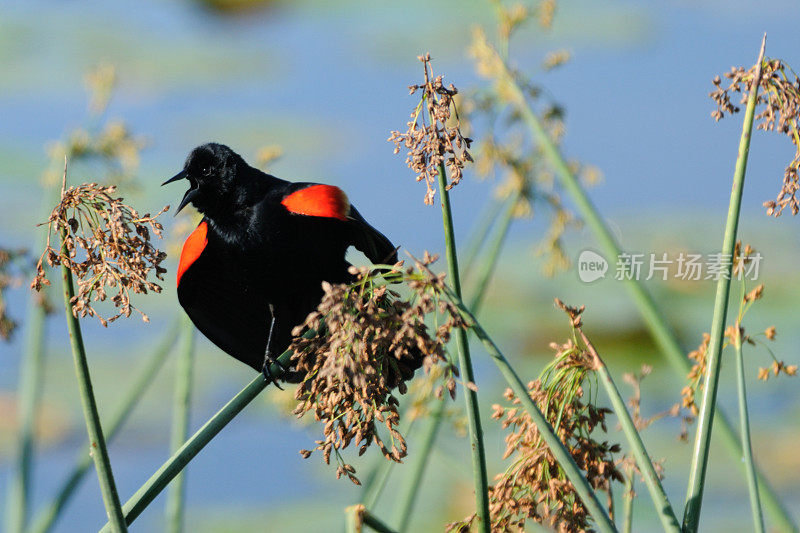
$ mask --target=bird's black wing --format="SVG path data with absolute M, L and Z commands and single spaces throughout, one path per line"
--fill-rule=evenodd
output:
M 374 264 L 392 264 L 397 262 L 396 248 L 387 237 L 370 225 L 350 202 L 344 192 L 337 186 L 312 183 L 292 183 L 287 189 L 287 193 L 280 202 L 291 214 L 328 219 L 332 223 L 341 222 L 349 243 L 365 254 Z

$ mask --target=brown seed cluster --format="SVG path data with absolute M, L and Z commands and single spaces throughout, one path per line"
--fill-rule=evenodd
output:
M 527 519 L 551 526 L 555 531 L 574 532 L 591 530 L 591 519 L 573 486 L 542 439 L 538 429 L 510 388 L 503 395 L 510 406 L 493 405 L 493 418 L 501 422 L 503 429 L 511 430 L 506 439 L 504 458 L 513 457 L 513 462 L 506 472 L 496 477 L 496 484 L 490 488 L 490 512 L 493 531 L 523 531 Z M 556 353 L 554 360 L 545 368 L 538 379 L 527 384 L 531 398 L 535 401 L 594 488 L 608 492 L 613 481 L 622 482 L 623 478 L 616 466 L 615 454 L 620 451 L 620 445 L 597 440 L 595 429 L 606 431 L 606 417 L 612 410 L 595 405 L 594 400 L 585 398 L 584 381 L 594 370 L 598 363 L 592 349 L 568 339 L 564 344 L 551 344 Z M 580 334 L 582 308 L 569 307 L 558 301 L 560 307 L 567 312 L 574 330 Z M 467 521 L 451 524 L 451 530 L 467 526 L 474 516 Z
M 50 143 L 47 150 L 51 164 L 44 174 L 44 185 L 56 187 L 60 182 L 64 157 L 71 162 L 73 169 L 78 165 L 97 173 L 100 183 L 105 185 L 114 183 L 120 190 L 130 191 L 139 189 L 135 173 L 139 163 L 139 154 L 146 144 L 145 139 L 133 134 L 124 121 L 110 120 L 101 124 L 100 120 L 106 111 L 116 84 L 116 74 L 113 65 L 101 64 L 88 71 L 84 79 L 89 95 L 89 115 L 91 122 L 99 125 L 90 129 L 78 128 L 70 132 L 65 139 Z
M 445 357 L 444 348 L 454 327 L 465 327 L 457 310 L 441 296 L 444 290 L 444 275 L 432 275 L 428 266 L 435 258 L 426 255 L 425 260 L 402 272 L 399 265 L 384 276 L 395 281 L 405 281 L 413 296 L 407 300 L 386 286 L 386 278 L 365 268 L 351 270 L 357 280 L 353 284 L 324 285 L 325 294 L 317 310 L 307 318 L 305 324 L 294 331 L 297 336 L 307 327 L 318 333 L 310 339 L 297 338 L 293 343 L 293 366 L 307 377 L 297 388 L 295 396 L 299 403 L 294 413 L 299 417 L 311 412 L 316 420 L 324 423 L 323 436 L 312 450 L 300 450 L 303 457 L 309 457 L 315 449 L 322 452 L 324 461 L 329 464 L 332 452 L 338 463 L 337 478 L 343 475 L 360 485 L 353 466 L 345 462 L 340 452 L 351 444 L 358 446 L 360 456 L 374 443 L 387 459 L 399 462 L 408 454 L 405 439 L 397 429 L 399 420 L 398 403 L 394 391 L 404 394 L 415 370 L 421 367 L 429 374 L 438 366 L 440 382 L 434 393 L 441 397 L 445 390 L 454 398 L 456 369 Z M 432 321 L 440 325 L 431 332 L 427 323 Z
M 0 340 L 9 341 L 12 335 L 19 325 L 9 314 L 7 308 L 4 291 L 8 288 L 18 286 L 21 277 L 21 273 L 15 264 L 22 260 L 27 260 L 27 250 L 17 250 L 4 248 L 0 248 Z
M 584 531 L 590 529 L 590 517 L 571 483 L 566 477 L 540 435 L 538 429 L 511 390 L 505 392 L 505 399 L 511 403 L 510 407 L 494 406 L 493 418 L 501 421 L 504 429 L 512 429 L 506 440 L 505 459 L 514 455 L 514 463 L 508 472 L 497 477 L 497 482 L 490 490 L 490 509 L 493 531 L 512 531 L 516 528 L 523 529 L 526 519 L 548 524 L 558 531 Z M 581 400 L 584 394 L 582 387 L 574 391 L 558 389 L 559 383 L 543 384 L 540 380 L 529 383 L 531 397 L 547 415 L 551 424 L 557 425 L 557 434 L 567 446 L 576 462 L 594 488 L 607 491 L 612 481 L 623 481 L 615 465 L 613 454 L 620 451 L 619 445 L 596 441 L 590 435 L 599 426 L 606 432 L 605 417 L 611 411 Z M 564 345 L 568 352 L 575 347 Z
M 680 406 L 676 404 L 669 410 L 663 411 L 647 417 L 643 416 L 641 412 L 641 384 L 652 372 L 652 366 L 643 364 L 638 373 L 623 373 L 623 380 L 633 388 L 633 393 L 627 402 L 634 425 L 639 433 L 660 419 L 680 416 Z M 636 474 L 642 475 L 633 456 L 627 454 L 617 461 L 617 467 L 624 472 L 625 477 L 629 479 Z M 653 461 L 653 465 L 659 478 L 663 479 L 664 466 L 663 461 Z M 632 490 L 623 495 L 627 498 L 635 498 L 636 492 Z M 683 420 L 682 425 L 685 426 L 687 422 Z
M 765 59 L 762 64 L 762 74 L 759 84 L 757 104 L 762 109 L 755 118 L 760 121 L 756 127 L 765 131 L 777 131 L 787 135 L 795 147 L 794 157 L 785 169 L 782 187 L 775 200 L 764 202 L 768 215 L 778 217 L 788 205 L 793 215 L 800 213 L 800 202 L 796 197 L 800 184 L 798 173 L 800 169 L 800 131 L 798 127 L 798 117 L 800 113 L 800 79 L 791 68 L 778 59 Z M 750 68 L 734 67 L 723 76 L 731 81 L 723 88 L 721 79 L 718 75 L 712 82 L 716 89 L 709 94 L 718 106 L 711 114 L 718 121 L 727 114 L 737 113 L 741 109 L 731 102 L 731 93 L 741 93 L 740 105 L 745 104 L 754 85 L 757 64 Z
M 560 49 L 549 52 L 545 57 L 542 64 L 542 68 L 547 71 L 557 68 L 569 62 L 571 56 L 568 50 Z
M 628 406 L 630 407 L 631 417 L 637 430 L 640 432 L 650 426 L 655 422 L 666 417 L 676 417 L 679 413 L 679 407 L 676 405 L 669 410 L 660 412 L 648 417 L 641 415 L 641 384 L 644 379 L 652 373 L 652 367 L 643 363 L 641 367 L 640 372 L 636 374 L 628 373 L 623 374 L 623 380 L 633 388 L 633 394 L 628 400 Z
M 688 383 L 681 391 L 682 401 L 680 405 L 676 404 L 675 408 L 682 407 L 689 410 L 693 416 L 697 416 L 699 408 L 695 401 L 697 393 L 703 386 L 703 379 L 707 372 L 707 354 L 711 338 L 708 333 L 703 333 L 703 340 L 699 347 L 688 354 L 689 359 L 695 362 L 688 375 Z M 739 310 L 734 324 L 728 326 L 724 332 L 725 344 L 723 348 L 728 345 L 735 346 L 765 344 L 759 339 L 760 335 L 747 335 L 743 323 L 744 316 L 755 302 L 762 299 L 764 292 L 764 285 L 760 284 L 744 293 L 739 303 Z M 735 246 L 733 257 L 733 276 L 741 279 L 745 265 L 752 261 L 755 251 L 751 245 L 737 242 Z M 785 361 L 780 361 L 767 349 L 774 362 L 769 368 L 759 367 L 758 379 L 767 380 L 771 372 L 776 376 L 782 373 L 791 376 L 796 376 L 798 365 L 786 365 Z M 769 326 L 763 332 L 764 338 L 768 341 L 774 340 L 776 336 L 776 326 Z M 685 416 L 684 421 L 691 423 L 694 419 Z M 685 439 L 686 435 L 685 430 L 681 438 Z
M 497 6 L 500 11 L 499 43 L 496 47 L 490 43 L 485 32 L 480 29 L 475 29 L 469 52 L 474 61 L 477 73 L 493 82 L 493 90 L 477 92 L 466 99 L 462 107 L 465 124 L 477 123 L 488 127 L 476 148 L 476 173 L 480 178 L 498 180 L 494 195 L 508 203 L 514 218 L 549 217 L 550 221 L 547 232 L 534 249 L 534 253 L 545 258 L 542 264 L 543 274 L 550 276 L 566 269 L 571 261 L 562 241 L 567 231 L 581 227 L 580 220 L 563 204 L 553 171 L 540 145 L 531 138 L 517 100 L 509 89 L 509 76 L 534 107 L 541 108 L 540 117 L 543 125 L 555 143 L 559 144 L 565 135 L 564 110 L 558 103 L 545 99 L 548 93 L 521 72 L 512 70 L 504 59 L 508 52 L 508 39 L 504 28 L 517 28 L 520 15 L 513 7 Z M 570 168 L 587 187 L 601 180 L 603 174 L 595 167 L 570 160 Z M 545 67 L 553 68 L 568 60 L 568 54 L 562 51 L 554 51 L 545 58 Z M 531 17 L 531 11 L 524 10 L 525 17 Z
M 688 384 L 681 390 L 682 402 L 682 406 L 687 409 L 696 417 L 699 413 L 699 406 L 695 403 L 696 395 L 702 388 L 702 381 L 707 372 L 707 356 L 710 340 L 710 335 L 704 332 L 702 341 L 698 348 L 688 353 L 688 358 L 694 363 L 687 376 Z
M 765 381 L 769 379 L 771 369 L 774 376 L 778 376 L 780 373 L 784 373 L 789 376 L 797 376 L 798 365 L 787 365 L 782 361 L 775 360 L 769 368 L 759 368 L 758 379 Z
M 265 145 L 258 150 L 256 154 L 256 163 L 259 168 L 264 171 L 268 171 L 276 161 L 277 161 L 283 156 L 283 148 L 278 145 Z
M 92 183 L 66 188 L 66 167 L 61 198 L 48 219 L 48 234 L 46 247 L 37 264 L 37 273 L 30 287 L 38 291 L 50 283 L 46 277 L 45 262 L 51 266 L 65 265 L 76 278 L 78 290 L 71 303 L 74 317 L 96 316 L 104 326 L 122 316 L 130 316 L 132 310 L 139 311 L 145 322 L 149 321 L 147 316 L 130 303 L 130 293 L 161 292 L 161 286 L 147 278 L 152 271 L 160 281 L 167 270 L 159 265 L 167 256 L 151 244 L 151 231 L 161 238 L 162 225 L 155 220 L 168 206 L 154 216 L 147 214 L 141 215 L 115 195 L 116 186 L 107 187 Z M 111 300 L 118 309 L 117 314 L 105 319 L 92 306 L 92 301 L 106 301 L 109 289 L 114 293 Z M 57 248 L 50 243 L 54 233 L 60 237 L 61 246 Z
M 465 164 L 472 161 L 469 150 L 472 140 L 462 134 L 454 98 L 458 91 L 452 84 L 445 88 L 442 75 L 433 77 L 430 54 L 417 57 L 424 65 L 424 83 L 408 86 L 412 95 L 418 91 L 422 91 L 421 101 L 412 113 L 406 132 L 392 131 L 388 141 L 395 144 L 394 153 L 399 153 L 402 147 L 408 149 L 406 163 L 417 176 L 417 181 L 425 181 L 427 190 L 424 203 L 432 206 L 440 167 L 446 166 L 449 176 L 447 191 L 460 182 Z
M 92 132 L 82 129 L 71 131 L 66 140 L 53 143 L 48 147 L 48 154 L 54 163 L 45 173 L 44 178 L 45 184 L 57 186 L 60 172 L 59 166 L 65 156 L 71 161 L 74 169 L 76 163 L 91 163 L 93 170 L 96 165 L 102 168 L 103 184 L 114 183 L 119 188 L 127 190 L 135 190 L 138 186 L 135 181 L 135 172 L 139 164 L 139 153 L 145 145 L 144 139 L 134 136 L 125 123 L 120 121 L 109 121 L 100 131 Z

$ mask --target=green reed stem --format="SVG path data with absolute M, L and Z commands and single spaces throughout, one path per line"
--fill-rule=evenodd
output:
M 123 507 L 127 524 L 131 524 L 201 450 L 234 418 L 269 385 L 262 375 L 255 378 L 236 395 L 183 444 L 126 502 Z M 282 365 L 287 366 L 291 364 L 292 351 L 287 349 L 278 359 Z M 273 376 L 280 377 L 284 372 L 282 367 L 275 363 L 270 366 L 270 371 Z M 302 336 L 309 339 L 317 333 L 313 330 L 309 330 Z M 107 532 L 112 531 L 111 526 L 107 523 L 100 532 Z
M 479 339 L 519 400 L 539 430 L 541 436 L 576 490 L 581 500 L 593 519 L 599 531 L 604 533 L 616 532 L 616 528 L 603 507 L 598 500 L 594 491 L 575 462 L 570 453 L 554 432 L 553 428 L 532 399 L 527 388 L 508 361 L 474 316 L 459 297 L 448 290 L 448 297 L 458 309 L 461 316 L 469 327 Z
M 628 476 L 626 476 L 623 495 L 623 512 L 622 533 L 632 533 L 633 510 L 634 496 L 633 489 L 634 491 L 634 472 L 632 468 Z
M 30 297 L 26 323 L 25 351 L 22 357 L 19 382 L 19 414 L 20 426 L 15 471 L 10 478 L 7 505 L 6 530 L 10 533 L 20 533 L 25 529 L 29 515 L 29 501 L 31 489 L 31 475 L 34 452 L 35 432 L 41 397 L 45 353 L 46 325 L 46 314 L 44 308 L 37 301 L 37 294 Z
M 17 444 L 15 470 L 10 477 L 9 482 L 6 513 L 6 530 L 10 533 L 21 533 L 27 525 L 30 509 L 31 475 L 35 443 L 35 429 L 40 406 L 46 343 L 46 311 L 44 306 L 39 304 L 39 299 L 47 297 L 45 292 L 38 294 L 31 292 L 25 325 L 26 329 L 25 348 L 21 360 L 18 394 L 20 427 Z M 55 199 L 56 191 L 54 187 L 43 186 L 39 220 L 48 217 Z M 43 233 L 36 239 L 37 245 L 35 249 L 43 249 L 47 238 Z
M 188 437 L 191 406 L 191 393 L 193 378 L 192 366 L 194 357 L 196 336 L 194 326 L 188 317 L 183 317 L 183 327 L 185 338 L 185 343 L 177 362 L 173 408 L 173 419 L 171 431 L 171 449 L 174 453 Z M 178 474 L 169 488 L 166 512 L 168 530 L 173 533 L 183 532 L 185 508 L 185 482 L 186 472 L 182 471 Z
M 534 137 L 540 145 L 564 188 L 570 196 L 607 257 L 616 258 L 623 253 L 610 230 L 555 144 L 526 100 L 524 94 L 505 64 L 501 63 L 501 78 L 508 93 Z M 665 316 L 650 294 L 638 280 L 631 278 L 623 281 L 654 340 L 676 373 L 683 378 L 691 370 L 691 364 L 687 358 Z M 783 532 L 797 532 L 798 530 L 784 505 L 766 478 L 758 471 L 759 488 L 765 507 L 770 514 L 777 529 Z M 742 446 L 730 421 L 720 409 L 715 417 L 718 434 L 734 457 L 739 458 L 742 454 Z
M 363 523 L 367 526 L 376 531 L 380 533 L 396 533 L 391 528 L 375 516 L 367 511 L 363 517 Z
M 745 375 L 742 348 L 741 337 L 738 333 L 739 324 L 737 323 L 737 335 L 734 341 L 737 367 L 738 400 L 739 406 L 741 440 L 743 444 L 743 456 L 750 500 L 753 516 L 754 531 L 761 533 L 765 531 L 763 514 L 761 507 L 758 489 L 758 483 L 752 451 L 749 420 L 746 395 Z
M 399 511 L 395 513 L 396 521 L 400 523 L 399 531 L 406 531 L 416 499 L 416 496 L 421 487 L 429 457 L 432 451 L 442 422 L 446 411 L 444 401 L 440 403 L 432 414 L 431 419 L 422 438 L 422 446 L 417 454 L 417 458 L 407 483 L 403 490 L 399 505 L 396 507 Z M 502 214 L 501 227 L 497 230 L 489 247 L 489 252 L 482 264 L 480 278 L 471 303 L 473 309 L 480 307 L 486 294 L 485 290 L 491 278 L 505 240 L 512 217 L 515 199 L 512 199 L 509 207 Z M 474 251 L 467 254 L 468 261 L 475 261 L 472 253 L 477 254 L 487 237 L 492 225 L 500 214 L 500 210 L 504 205 L 500 202 L 495 202 L 484 217 L 485 221 L 479 228 L 477 233 L 478 237 L 472 245 Z M 390 471 L 396 463 L 386 461 L 380 474 L 382 482 L 385 483 Z M 363 500 L 366 508 L 372 508 L 377 498 L 367 499 L 375 493 L 370 485 L 366 490 L 368 496 Z M 379 491 L 383 488 L 382 483 Z
M 63 293 L 67 323 L 84 416 L 89 440 L 90 454 L 93 458 L 100 484 L 101 492 L 107 515 L 111 525 L 111 530 L 117 533 L 122 533 L 127 531 L 114 479 L 93 391 L 88 364 L 79 321 L 73 314 L 71 301 L 74 296 L 74 289 L 71 271 L 62 263 Z M 64 231 L 61 236 L 63 241 L 67 237 Z
M 374 508 L 380 497 L 396 464 L 394 461 L 388 461 L 381 459 L 379 463 L 373 468 L 365 479 L 362 494 L 361 503 L 367 508 Z M 404 428 L 401 432 L 408 439 L 415 425 L 415 419 L 406 422 Z M 402 413 L 400 419 L 404 420 L 405 413 Z
M 465 252 L 462 256 L 462 274 L 465 279 L 470 276 L 475 265 L 476 260 L 480 251 L 485 244 L 488 235 L 495 222 L 502 212 L 503 204 L 500 200 L 492 199 L 490 205 L 485 210 L 477 227 L 471 233 L 465 248 Z
M 689 479 L 683 523 L 685 532 L 694 533 L 698 527 L 708 459 L 718 384 L 722 349 L 729 297 L 733 254 L 736 240 L 741 202 L 758 91 L 761 76 L 766 36 L 765 35 L 759 54 L 755 76 L 746 107 L 732 187 L 721 257 L 729 258 L 724 267 L 723 275 L 718 279 L 707 359 L 708 363 L 704 384 Z
M 367 526 L 375 531 L 382 533 L 396 533 L 389 526 L 373 515 L 361 504 L 357 504 L 345 508 L 346 524 L 346 529 L 347 533 L 362 533 L 363 526 Z
M 155 349 L 150 359 L 138 373 L 133 383 L 116 410 L 104 425 L 107 430 L 107 442 L 111 442 L 116 436 L 150 385 L 170 353 L 178 335 L 178 322 L 176 321 L 170 325 L 164 338 Z M 28 531 L 32 533 L 46 533 L 51 530 L 57 519 L 61 514 L 78 487 L 81 481 L 92 465 L 92 458 L 84 453 L 80 453 L 72 470 L 61 485 L 54 498 L 45 506 L 37 512 Z
M 489 516 L 488 489 L 488 481 L 484 446 L 477 392 L 466 387 L 464 388 L 474 479 L 476 503 L 476 512 L 480 530 L 489 533 L 490 529 Z M 448 278 L 453 291 L 460 299 L 461 293 L 460 279 L 451 207 L 447 187 L 447 180 L 444 166 L 441 162 L 438 167 L 438 184 L 441 201 L 448 270 Z M 461 379 L 474 384 L 474 376 L 466 330 L 458 329 L 456 336 L 456 346 L 458 355 Z
M 422 483 L 438 432 L 444 418 L 447 399 L 443 398 L 439 400 L 434 399 L 436 406 L 431 415 L 427 429 L 423 436 L 416 461 L 413 465 L 410 476 L 399 497 L 396 509 L 394 522 L 399 524 L 398 529 L 400 533 L 407 531 L 412 515 L 412 510 L 416 501 L 416 497 L 422 487 Z
M 619 420 L 640 470 L 643 476 L 654 505 L 657 514 L 666 532 L 680 533 L 681 529 L 679 522 L 668 499 L 639 433 L 636 428 L 624 401 L 609 372 L 608 368 L 583 331 L 580 331 L 583 340 L 589 352 L 594 358 L 596 370 L 610 400 L 615 413 Z
M 474 289 L 470 303 L 470 309 L 476 314 L 478 314 L 484 299 L 485 294 L 493 275 L 499 259 L 500 254 L 508 234 L 513 217 L 517 199 L 515 195 L 509 202 L 501 216 L 498 229 L 496 231 L 488 249 L 487 255 L 482 264 L 478 276 L 478 280 Z
M 427 464 L 435 442 L 446 411 L 444 401 L 440 403 L 432 414 L 430 422 L 422 439 L 422 446 L 419 451 L 417 461 L 414 465 L 412 472 L 404 489 L 395 515 L 396 521 L 400 523 L 399 531 L 403 532 L 407 530 L 417 494 L 421 488 Z M 512 219 L 513 209 L 509 207 L 503 215 L 501 226 L 497 231 L 490 245 L 488 254 L 482 264 L 480 278 L 471 302 L 472 308 L 476 309 L 480 307 L 486 294 L 486 289 L 493 273 Z M 500 214 L 496 212 L 491 214 L 492 221 Z M 486 239 L 489 227 L 483 234 L 482 240 Z M 388 468 L 392 467 L 395 463 L 388 463 Z M 496 204 L 502 208 L 501 203 Z M 510 205 L 514 205 L 513 199 Z

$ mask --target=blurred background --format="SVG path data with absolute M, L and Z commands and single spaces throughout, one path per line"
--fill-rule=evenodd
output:
M 118 82 L 103 120 L 122 120 L 145 145 L 138 159 L 137 180 L 124 193 L 137 209 L 153 212 L 180 201 L 183 190 L 158 185 L 179 170 L 192 147 L 211 140 L 228 144 L 254 164 L 263 148 L 279 146 L 283 155 L 268 165 L 270 172 L 288 180 L 327 182 L 341 186 L 368 220 L 410 253 L 443 252 L 440 210 L 422 203 L 424 190 L 386 140 L 391 129 L 402 130 L 415 103 L 406 86 L 421 81 L 420 53 L 431 52 L 436 71 L 463 91 L 482 84 L 467 53 L 473 25 L 495 31 L 493 7 L 486 2 L 250 1 L 245 0 L 74 2 L 5 0 L 0 10 L 0 246 L 30 248 L 40 232 L 41 176 L 50 166 L 46 146 L 89 122 L 84 75 L 98 64 L 114 65 Z M 514 37 L 512 57 L 566 109 L 565 154 L 601 168 L 605 178 L 589 191 L 626 250 L 657 253 L 684 250 L 708 254 L 720 247 L 742 117 L 712 120 L 711 79 L 735 66 L 753 64 L 763 31 L 768 33 L 767 54 L 800 66 L 797 32 L 800 8 L 795 1 L 597 2 L 559 1 L 552 31 L 530 25 Z M 188 531 L 326 531 L 342 522 L 344 507 L 359 500 L 358 488 L 336 477 L 316 454 L 306 461 L 297 452 L 313 442 L 321 428 L 298 425 L 270 392 L 263 394 L 194 459 L 188 470 Z M 530 219 L 515 221 L 481 318 L 526 379 L 533 379 L 552 353 L 547 345 L 570 334 L 566 319 L 551 305 L 554 295 L 573 305 L 586 304 L 585 328 L 618 377 L 647 363 L 655 368 L 643 386 L 643 415 L 664 411 L 678 401 L 684 383 L 663 362 L 621 284 L 610 277 L 591 284 L 580 283 L 574 265 L 552 278 L 542 275 L 542 259 L 532 252 L 549 225 L 536 211 Z M 765 296 L 748 315 L 746 325 L 754 332 L 775 324 L 779 336 L 771 346 L 778 359 L 797 364 L 800 339 L 796 310 L 800 290 L 798 222 L 789 215 L 768 219 L 761 204 L 775 196 L 794 148 L 783 136 L 758 133 L 753 140 L 739 235 L 763 254 L 759 281 L 766 284 Z M 138 301 L 152 319 L 149 325 L 132 318 L 104 329 L 89 319 L 83 322 L 100 411 L 107 412 L 179 311 L 173 283 L 180 222 L 165 215 L 168 277 L 163 294 Z M 48 318 L 46 376 L 32 493 L 34 510 L 51 497 L 86 440 L 62 314 Z M 795 378 L 756 381 L 757 367 L 772 364 L 763 347 L 746 351 L 753 437 L 757 459 L 797 521 L 800 517 L 800 457 L 795 450 L 800 428 L 800 389 Z M 109 451 L 123 502 L 168 457 L 173 364 L 170 360 Z M 472 511 L 468 446 L 457 421 L 442 433 L 418 508 L 414 530 L 435 531 Z M 6 292 L 8 311 L 22 325 L 8 343 L 0 343 L 0 488 L 7 485 L 17 433 L 16 393 L 28 298 L 27 282 Z M 199 336 L 191 430 L 195 430 L 255 375 Z M 743 473 L 727 451 L 712 454 L 702 523 L 704 531 L 729 531 L 751 524 Z M 670 317 L 687 351 L 698 345 L 711 320 L 714 282 L 675 283 L 651 281 L 645 283 Z M 682 505 L 691 446 L 678 442 L 679 420 L 664 420 L 643 435 L 654 458 L 665 458 L 666 490 L 676 505 Z M 491 475 L 505 470 L 503 434 L 490 418 L 492 403 L 500 402 L 504 383 L 478 347 L 475 356 Z M 452 194 L 458 240 L 465 243 L 496 183 L 478 180 L 471 169 Z M 105 522 L 96 476 L 91 472 L 54 530 L 64 532 L 94 530 Z M 163 494 L 134 524 L 133 531 L 159 531 L 163 523 Z M 723 365 L 719 404 L 735 415 L 736 393 L 732 365 Z M 585 248 L 597 249 L 589 232 L 568 233 L 565 246 L 573 262 Z M 568 49 L 572 61 L 545 75 L 538 68 L 548 50 Z M 659 530 L 643 491 L 634 530 Z M 376 513 L 391 516 L 393 494 L 407 472 L 397 469 Z M 94 181 L 98 170 L 88 166 L 70 175 L 71 182 Z M 373 449 L 354 464 L 365 474 L 379 458 Z M 608 440 L 624 440 L 613 426 Z M 411 434 L 408 459 L 413 458 L 415 441 Z

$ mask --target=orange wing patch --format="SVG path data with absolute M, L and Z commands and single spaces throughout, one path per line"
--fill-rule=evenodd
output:
M 343 191 L 335 186 L 319 184 L 310 186 L 292 193 L 282 200 L 282 204 L 289 211 L 293 213 L 311 216 L 329 217 L 341 220 L 346 220 L 350 210 L 349 200 Z
M 183 274 L 200 256 L 208 243 L 207 234 L 208 229 L 207 224 L 204 220 L 198 226 L 187 238 L 183 246 L 177 272 L 177 280 L 176 285 L 178 285 Z

